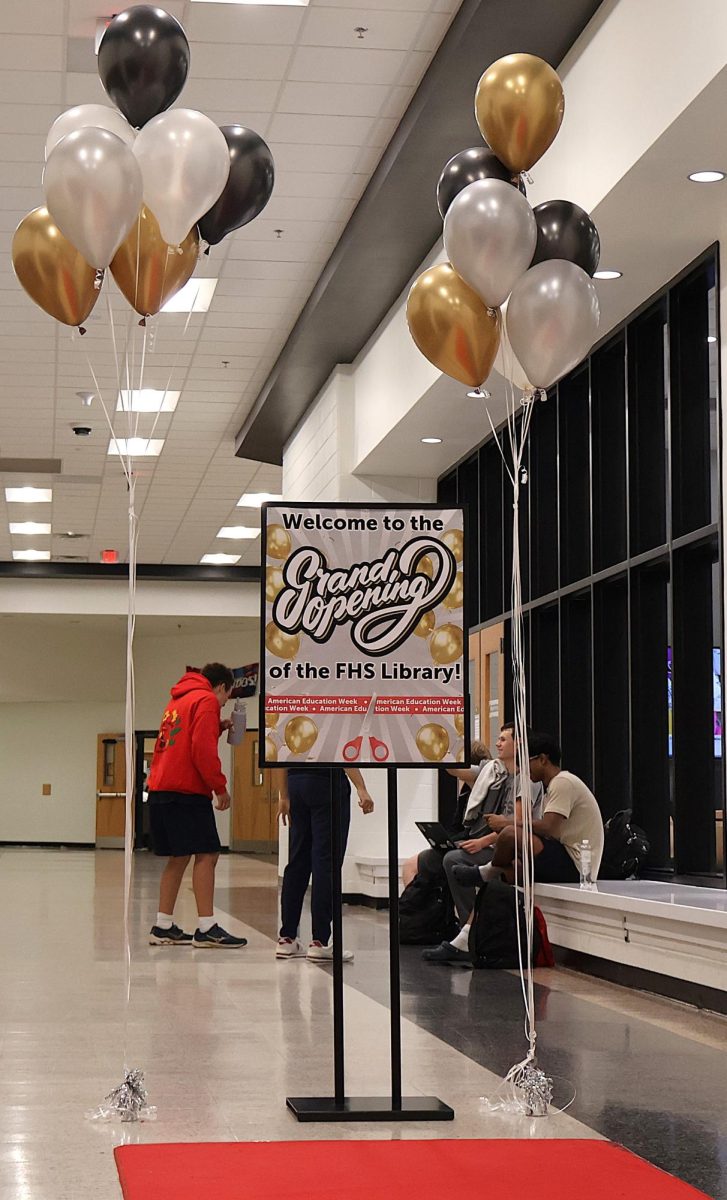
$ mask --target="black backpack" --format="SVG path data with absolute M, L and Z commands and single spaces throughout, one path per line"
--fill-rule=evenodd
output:
M 526 947 L 526 927 L 523 894 L 511 886 L 495 879 L 483 882 L 476 896 L 474 914 L 469 936 L 469 949 L 474 967 L 488 969 L 515 969 L 519 966 L 518 943 L 518 922 L 523 955 Z M 533 960 L 537 962 L 541 951 L 541 937 L 537 922 L 533 925 Z
M 417 875 L 404 891 L 399 900 L 399 939 L 401 944 L 432 945 L 448 940 L 456 933 L 457 925 L 448 886 L 444 883 L 424 879 Z
M 598 878 L 605 880 L 623 880 L 636 878 L 650 851 L 650 843 L 644 831 L 630 822 L 631 810 L 622 810 L 613 815 L 604 825 L 604 849 Z

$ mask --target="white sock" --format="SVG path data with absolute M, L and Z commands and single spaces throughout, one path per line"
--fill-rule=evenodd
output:
M 214 915 L 207 917 L 198 917 L 198 929 L 203 933 L 207 932 L 216 924 Z
M 450 943 L 453 947 L 459 950 L 467 951 L 469 947 L 469 942 L 470 924 L 466 923 L 462 927 L 460 931 Z
M 160 912 L 158 912 L 156 922 L 157 927 L 166 930 L 170 929 L 173 924 L 173 915 Z

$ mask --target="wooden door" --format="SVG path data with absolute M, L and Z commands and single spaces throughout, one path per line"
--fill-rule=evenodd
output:
M 486 628 L 480 631 L 480 687 L 481 693 L 480 736 L 492 753 L 505 717 L 505 672 L 504 649 L 504 625 L 500 623 Z
M 277 852 L 278 844 L 277 795 L 274 789 L 271 770 L 262 771 L 258 764 L 258 730 L 249 730 L 240 744 L 234 748 L 231 832 L 231 850 L 271 854 Z
M 96 831 L 96 848 L 123 848 L 125 836 L 125 790 L 126 786 L 125 743 L 124 734 L 98 734 L 97 745 Z

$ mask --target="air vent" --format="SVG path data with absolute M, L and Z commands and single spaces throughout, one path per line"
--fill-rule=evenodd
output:
M 54 555 L 52 561 L 69 563 L 72 562 L 88 562 L 88 556 L 84 555 Z
M 62 461 L 58 459 L 44 459 L 0 458 L 0 474 L 49 475 L 59 475 L 62 469 Z
M 54 535 L 59 538 L 69 540 L 74 540 L 87 538 L 91 535 L 83 533 L 67 531 L 69 532 L 62 532 Z

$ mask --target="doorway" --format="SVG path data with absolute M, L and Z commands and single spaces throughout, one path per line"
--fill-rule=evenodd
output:
M 230 845 L 232 851 L 265 854 L 278 854 L 277 791 L 273 783 L 273 771 L 259 769 L 259 731 L 248 729 L 242 742 L 234 748 L 233 767 L 233 788 Z

